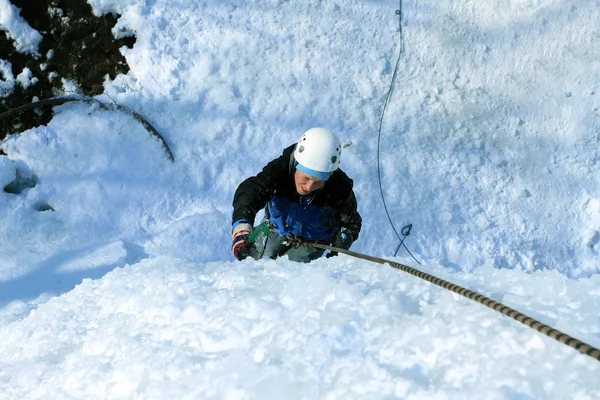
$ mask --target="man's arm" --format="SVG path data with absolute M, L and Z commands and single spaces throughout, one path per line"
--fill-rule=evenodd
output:
M 340 222 L 342 227 L 349 231 L 352 235 L 352 241 L 357 241 L 362 225 L 362 219 L 357 209 L 357 201 L 353 190 L 351 190 L 347 198 L 342 204 L 340 208 Z
M 233 201 L 233 216 L 232 220 L 234 225 L 242 221 L 252 225 L 258 211 L 262 209 L 272 197 L 279 185 L 283 184 L 286 178 L 289 161 L 289 155 L 284 152 L 281 156 L 273 160 L 266 165 L 260 173 L 243 181 L 238 187 L 235 193 Z

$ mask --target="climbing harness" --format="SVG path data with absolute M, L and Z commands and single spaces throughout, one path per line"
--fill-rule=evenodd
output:
M 286 239 L 282 244 L 288 247 L 297 249 L 298 248 L 304 243 L 302 239 L 295 236 L 286 236 Z
M 401 57 L 404 49 L 403 42 L 402 19 L 402 0 L 399 0 L 399 9 L 395 11 L 399 19 L 399 51 L 392 76 L 391 83 L 382 108 L 378 131 L 377 148 L 377 170 L 378 180 L 382 202 L 388 219 L 393 230 L 400 242 L 394 254 L 396 256 L 401 246 L 403 246 L 412 258 L 420 265 L 421 264 L 413 255 L 403 242 L 409 234 L 413 224 L 406 225 L 402 230 L 403 237 L 401 238 L 393 222 L 388 210 L 383 191 L 381 179 L 380 156 L 381 133 L 386 109 L 391 97 Z
M 401 270 L 410 274 L 468 298 L 495 310 L 518 321 L 519 322 L 577 350 L 581 353 L 600 361 L 600 349 L 594 347 L 555 329 L 521 313 L 520 312 L 473 291 L 459 286 L 403 264 L 347 250 L 318 243 L 305 242 L 306 244 L 315 248 L 337 252 L 365 260 L 381 264 L 387 264 L 396 269 Z
M 149 133 L 157 138 L 161 143 L 170 161 L 174 162 L 174 157 L 170 149 L 165 140 L 156 129 L 139 114 L 132 110 L 115 102 L 114 104 L 106 104 L 92 97 L 80 95 L 66 95 L 42 100 L 17 107 L 0 114 L 0 120 L 19 114 L 27 110 L 44 106 L 52 106 L 61 105 L 68 102 L 81 101 L 91 104 L 96 104 L 104 110 L 111 110 L 125 113 L 133 117 L 136 121 L 140 122 Z

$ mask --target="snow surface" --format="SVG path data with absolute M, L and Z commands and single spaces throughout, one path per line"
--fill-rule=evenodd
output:
M 239 182 L 258 171 L 311 126 L 325 126 L 337 131 L 346 145 L 341 166 L 353 179 L 364 226 L 353 250 L 391 259 L 398 243 L 383 209 L 377 179 L 377 128 L 399 49 L 398 1 L 260 0 L 233 3 L 207 0 L 89 0 L 96 14 L 120 13 L 115 36 L 136 32 L 136 46 L 122 49 L 132 71 L 106 83 L 102 102 L 116 101 L 144 115 L 166 139 L 177 161 L 171 164 L 159 142 L 130 116 L 79 102 L 56 107 L 51 123 L 8 138 L 1 146 L 7 156 L 0 158 L 0 184 L 21 187 L 21 193 L 0 193 L 0 399 L 159 399 L 170 398 L 275 399 L 391 398 L 410 399 L 600 399 L 600 363 L 483 306 L 391 268 L 343 256 L 302 265 L 284 260 L 234 262 L 230 253 L 231 198 Z M 403 2 L 404 51 L 381 135 L 381 173 L 386 202 L 397 230 L 411 222 L 414 230 L 405 242 L 427 272 L 490 297 L 596 347 L 600 347 L 600 51 L 600 1 L 592 0 L 431 1 Z M 33 36 L 23 24 L 6 0 L 0 0 L 0 25 L 19 45 Z M 403 250 L 395 260 L 417 266 Z
M 30 53 L 38 56 L 38 46 L 42 38 L 41 34 L 29 26 L 29 25 L 20 15 L 20 10 L 11 4 L 9 0 L 0 0 L 0 31 L 4 31 L 7 35 L 8 38 L 14 40 L 15 46 L 18 51 L 24 53 Z

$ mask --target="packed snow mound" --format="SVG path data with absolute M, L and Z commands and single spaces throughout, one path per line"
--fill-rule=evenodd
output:
M 590 398 L 598 391 L 596 376 L 600 373 L 600 363 L 488 308 L 385 265 L 370 263 L 343 256 L 302 265 L 285 260 L 198 264 L 168 257 L 154 258 L 113 270 L 100 280 L 87 280 L 68 293 L 50 300 L 22 320 L 0 328 L 0 387 L 7 398 L 63 398 L 230 398 L 241 399 L 390 398 L 472 398 L 503 399 L 509 396 L 551 399 Z M 597 311 L 600 307 L 600 276 L 574 281 L 552 271 L 524 274 L 511 270 L 481 269 L 471 274 L 451 273 L 440 267 L 427 267 L 431 273 L 475 289 L 577 337 L 600 344 Z

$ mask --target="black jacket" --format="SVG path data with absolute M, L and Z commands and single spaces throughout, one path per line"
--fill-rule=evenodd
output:
M 264 207 L 274 195 L 285 198 L 294 202 L 300 202 L 300 196 L 297 192 L 294 180 L 296 162 L 293 156 L 295 144 L 286 148 L 281 156 L 268 163 L 260 173 L 243 181 L 236 190 L 233 202 L 233 222 L 244 220 L 252 224 L 258 211 Z M 362 219 L 357 210 L 356 198 L 352 189 L 354 183 L 342 170 L 338 169 L 332 174 L 323 187 L 315 192 L 315 196 L 311 203 L 315 206 L 331 206 L 335 211 L 335 216 L 338 220 L 340 226 L 350 231 L 355 241 L 357 239 L 362 225 Z

